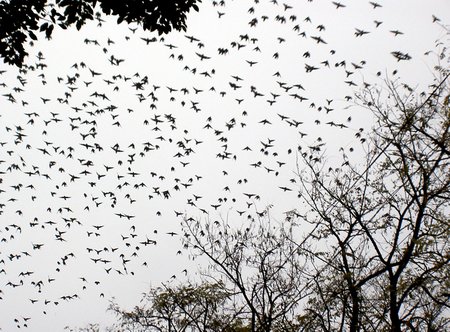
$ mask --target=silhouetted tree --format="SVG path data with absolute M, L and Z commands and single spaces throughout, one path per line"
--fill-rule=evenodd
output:
M 104 15 L 112 15 L 117 17 L 117 22 L 137 23 L 145 30 L 156 31 L 160 34 L 169 32 L 173 29 L 186 30 L 186 14 L 192 9 L 198 11 L 197 4 L 202 0 L 154 0 L 150 1 L 134 0 L 113 1 L 105 0 L 57 0 L 53 3 L 46 0 L 11 0 L 0 2 L 0 55 L 6 63 L 21 67 L 27 53 L 24 46 L 29 36 L 32 40 L 37 40 L 36 32 L 44 32 L 46 37 L 50 39 L 55 26 L 65 29 L 74 24 L 79 30 L 87 21 L 97 19 L 100 25 L 102 21 L 100 10 Z
M 311 330 L 334 331 L 444 331 L 450 326 L 449 267 L 450 254 L 449 250 L 450 154 L 450 110 L 449 106 L 450 88 L 448 68 L 438 68 L 438 77 L 428 93 L 418 93 L 407 85 L 388 79 L 383 87 L 367 86 L 358 97 L 359 103 L 375 115 L 376 124 L 368 138 L 361 137 L 366 152 L 364 161 L 352 160 L 345 151 L 341 165 L 329 165 L 320 151 L 302 151 L 302 159 L 307 167 L 298 174 L 303 200 L 311 209 L 306 218 L 308 222 L 317 227 L 314 232 L 317 243 L 310 251 L 312 265 L 315 271 L 313 293 L 302 315 L 302 323 L 309 326 Z
M 305 282 L 304 267 L 306 263 L 300 245 L 293 242 L 295 225 L 291 217 L 297 212 L 291 211 L 286 219 L 281 222 L 274 222 L 270 216 L 270 207 L 253 217 L 252 215 L 237 228 L 233 228 L 225 221 L 209 221 L 185 219 L 183 225 L 185 232 L 185 246 L 190 248 L 194 257 L 207 257 L 210 266 L 202 273 L 207 279 L 218 280 L 233 294 L 234 311 L 241 320 L 245 322 L 251 332 L 260 331 L 268 332 L 273 331 L 289 331 L 295 319 L 296 310 L 302 300 L 308 296 L 309 283 Z
M 109 310 L 115 313 L 119 320 L 116 328 L 137 331 L 198 331 L 211 332 L 238 331 L 240 324 L 234 313 L 228 310 L 231 297 L 222 283 L 204 283 L 200 284 L 191 284 L 174 286 L 167 284 L 161 287 L 153 288 L 147 293 L 141 301 L 143 304 L 134 308 L 130 312 L 121 308 L 115 303 L 111 303 Z

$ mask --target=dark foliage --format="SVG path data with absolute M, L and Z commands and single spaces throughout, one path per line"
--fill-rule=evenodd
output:
M 97 19 L 101 23 L 101 13 L 95 11 L 100 9 L 103 14 L 117 16 L 117 22 L 137 23 L 145 30 L 156 31 L 160 34 L 167 33 L 173 29 L 181 31 L 186 29 L 186 14 L 192 9 L 198 11 L 198 4 L 202 0 L 124 0 L 120 1 L 100 0 L 60 0 L 50 3 L 46 0 L 15 0 L 5 1 L 1 0 L 0 5 L 0 55 L 6 63 L 21 67 L 27 54 L 24 47 L 28 37 L 33 40 L 37 40 L 36 32 L 41 32 L 45 33 L 46 38 L 50 39 L 55 25 L 65 29 L 74 24 L 79 30 L 87 21 Z

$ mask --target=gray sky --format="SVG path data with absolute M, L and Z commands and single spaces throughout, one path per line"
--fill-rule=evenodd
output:
M 79 30 L 55 31 L 52 41 L 40 40 L 29 52 L 28 65 L 46 64 L 44 68 L 20 74 L 16 68 L 1 65 L 0 109 L 0 179 L 0 263 L 0 325 L 1 330 L 13 331 L 27 324 L 32 331 L 60 331 L 66 326 L 83 326 L 90 322 L 105 325 L 114 321 L 105 311 L 109 300 L 114 297 L 123 307 L 131 307 L 139 302 L 142 292 L 176 276 L 174 282 L 196 278 L 197 265 L 181 247 L 179 235 L 166 234 L 179 231 L 180 219 L 174 211 L 196 218 L 226 219 L 237 226 L 248 213 L 263 210 L 272 203 L 272 218 L 281 219 L 284 211 L 305 209 L 298 203 L 295 179 L 297 149 L 321 143 L 329 160 L 338 162 L 341 146 L 356 159 L 361 156 L 362 148 L 354 136 L 361 129 L 370 130 L 371 115 L 344 97 L 354 95 L 364 83 L 381 84 L 383 79 L 396 77 L 421 91 L 432 81 L 432 67 L 436 64 L 435 45 L 439 37 L 448 47 L 448 37 L 441 26 L 450 23 L 450 3 L 446 1 L 379 1 L 380 7 L 375 8 L 367 1 L 340 1 L 346 6 L 338 9 L 331 1 L 230 1 L 223 6 L 204 0 L 199 13 L 189 13 L 188 32 L 175 32 L 163 37 L 124 25 L 118 26 L 108 17 L 100 28 L 94 21 Z M 410 55 L 410 61 L 395 61 L 394 50 Z M 260 200 L 249 199 L 245 193 L 258 194 Z M 113 66 L 110 58 L 124 60 Z M 356 29 L 369 33 L 356 37 Z M 306 65 L 318 69 L 306 73 Z M 225 55 L 219 55 L 218 48 L 228 51 Z M 249 211 L 240 218 L 237 211 Z M 330 126 L 330 121 L 346 127 Z M 433 23 L 433 14 L 441 20 Z M 15 102 L 7 100 L 10 92 Z M 36 57 L 42 51 L 43 61 Z M 181 272 L 187 267 L 188 277 Z M 145 39 L 157 39 L 147 44 Z

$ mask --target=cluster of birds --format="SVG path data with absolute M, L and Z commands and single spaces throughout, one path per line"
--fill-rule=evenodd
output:
M 116 295 L 108 290 L 108 280 L 116 278 L 123 283 L 132 278 L 146 278 L 158 272 L 152 269 L 152 260 L 159 255 L 173 260 L 170 279 L 191 274 L 188 266 L 176 266 L 187 254 L 181 243 L 180 219 L 229 218 L 238 221 L 255 214 L 264 216 L 266 204 L 284 202 L 287 208 L 296 202 L 298 191 L 295 174 L 298 156 L 317 158 L 317 152 L 324 151 L 328 137 L 342 136 L 364 144 L 364 116 L 352 114 L 353 90 L 371 85 L 360 74 L 370 64 L 368 60 L 355 58 L 340 50 L 340 42 L 327 38 L 333 27 L 320 20 L 320 14 L 306 16 L 295 1 L 255 0 L 239 17 L 246 30 L 219 40 L 206 31 L 195 35 L 190 33 L 156 37 L 134 27 L 108 37 L 83 37 L 85 47 L 97 60 L 83 59 L 63 68 L 49 61 L 44 51 L 40 51 L 21 69 L 3 67 L 0 73 L 0 237 L 0 312 L 12 305 L 17 307 L 12 317 L 3 317 L 1 323 L 28 328 L 33 320 L 31 306 L 40 306 L 42 316 L 68 302 L 80 301 L 84 298 L 106 298 Z M 405 38 L 406 33 L 381 20 L 383 4 L 367 2 L 368 16 L 380 16 L 373 20 L 371 29 L 352 27 L 349 35 L 357 42 L 370 34 L 385 38 Z M 167 59 L 165 64 L 155 62 L 135 65 L 126 50 L 132 47 L 160 54 Z M 236 14 L 229 8 L 237 5 L 221 0 L 204 6 L 219 23 Z M 386 50 L 392 60 L 407 62 L 413 59 L 408 49 Z M 344 16 L 351 3 L 330 1 L 329 10 Z M 316 81 L 334 76 L 339 89 Z M 357 147 L 344 144 L 343 150 L 348 154 Z M 98 26 L 108 24 L 98 17 Z M 439 23 L 439 19 L 433 15 L 431 23 Z M 170 248 L 158 249 L 168 242 Z M 375 69 L 373 76 L 382 75 Z

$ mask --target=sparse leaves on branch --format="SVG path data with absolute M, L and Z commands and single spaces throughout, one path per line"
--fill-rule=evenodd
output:
M 308 169 L 298 172 L 304 201 L 312 209 L 307 221 L 318 226 L 316 236 L 319 240 L 318 246 L 327 246 L 327 255 L 315 254 L 316 260 L 312 260 L 316 273 L 314 296 L 310 297 L 303 323 L 320 330 L 333 330 L 345 326 L 349 331 L 376 330 L 396 331 L 445 330 L 449 325 L 448 311 L 450 307 L 448 278 L 449 268 L 449 225 L 448 216 L 450 196 L 450 164 L 449 141 L 450 114 L 448 104 L 450 92 L 449 72 L 444 70 L 439 75 L 428 93 L 420 93 L 397 81 L 387 80 L 383 88 L 368 87 L 358 96 L 360 103 L 374 114 L 376 123 L 366 145 L 367 155 L 362 163 L 353 163 L 345 153 L 342 165 L 327 167 L 323 158 L 310 158 L 304 154 L 303 160 Z

